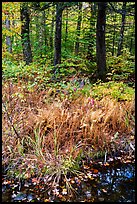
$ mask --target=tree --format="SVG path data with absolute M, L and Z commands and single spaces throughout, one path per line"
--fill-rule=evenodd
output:
M 133 2 L 109 2 L 107 7 L 109 12 L 108 11 L 107 25 L 107 29 L 106 34 L 107 32 L 106 39 L 106 43 L 107 51 L 113 50 L 112 51 L 112 55 L 114 55 L 116 51 L 117 52 L 116 55 L 118 56 L 122 54 L 122 50 L 123 48 L 127 48 L 133 52 L 134 52 L 134 46 L 133 49 L 130 49 L 130 45 L 132 45 L 132 40 L 134 45 L 134 37 L 132 39 L 132 35 L 134 36 L 134 25 L 135 7 L 135 3 Z M 113 21 L 112 19 L 113 17 Z M 112 34 L 113 32 L 113 36 Z
M 7 48 L 9 53 L 12 53 L 12 46 L 11 37 L 10 36 L 6 36 L 6 42 Z M 10 30 L 10 21 L 7 16 L 6 21 L 6 26 L 7 30 Z
M 46 45 L 47 41 L 46 43 L 46 19 L 45 10 L 41 12 L 39 18 L 40 18 L 40 22 L 39 25 L 41 25 L 39 31 L 39 47 L 41 50 L 41 54 L 40 52 L 41 56 L 45 53 Z
M 61 34 L 62 28 L 62 18 L 63 6 L 63 2 L 57 2 L 56 5 L 56 21 L 55 34 L 55 38 L 54 53 L 54 66 L 56 66 L 56 65 L 61 63 L 61 36 L 62 32 Z
M 96 42 L 96 49 L 97 65 L 97 77 L 102 80 L 105 81 L 106 77 L 106 53 L 105 36 L 106 19 L 106 11 L 107 3 L 105 2 L 98 2 L 98 10 L 97 19 Z
M 59 65 L 57 64 L 61 64 L 61 46 L 62 30 L 62 15 L 63 11 L 66 7 L 70 7 L 74 5 L 76 5 L 79 3 L 77 2 L 56 2 L 56 18 L 55 33 L 54 48 L 54 66 Z M 56 68 L 56 66 L 53 71 L 54 71 L 55 74 L 57 70 Z
M 53 7 L 52 14 L 52 19 L 51 23 L 50 36 L 50 40 L 49 38 L 50 42 L 50 47 L 52 51 L 53 49 L 53 37 L 54 25 L 55 11 L 55 9 Z
M 123 44 L 124 32 L 125 26 L 126 12 L 126 2 L 127 4 L 126 0 L 124 3 L 123 1 L 122 12 L 122 20 L 121 25 L 120 36 L 118 44 L 118 51 L 117 56 L 121 55 Z
M 113 35 L 112 48 L 112 56 L 114 56 L 115 46 L 115 37 L 116 33 L 115 35 L 116 25 L 115 26 L 116 18 L 116 14 L 114 14 L 113 19 L 114 24 L 113 29 L 114 27 L 113 31 Z
M 82 18 L 82 2 L 79 2 L 78 10 L 79 8 L 78 13 L 77 27 L 77 34 L 75 48 L 75 54 L 78 55 L 79 51 L 79 43 L 80 33 Z
M 96 4 L 94 1 L 94 5 L 92 2 L 89 2 L 90 10 L 90 16 L 89 20 L 90 22 L 90 26 L 88 36 L 88 44 L 87 57 L 86 57 L 90 62 L 91 64 L 94 60 L 94 57 L 93 52 L 94 54 L 94 49 L 95 33 L 95 20 L 93 19 L 96 19 Z
M 65 33 L 65 50 L 67 49 L 66 45 L 67 46 L 68 32 L 68 14 L 69 12 L 67 7 L 66 10 L 66 20 Z
M 24 60 L 28 66 L 32 61 L 32 54 L 30 42 L 29 31 L 29 27 L 30 19 L 29 15 L 28 4 L 27 2 L 23 2 L 21 5 L 20 11 L 21 23 L 22 23 L 21 28 L 21 37 L 23 50 L 23 54 Z

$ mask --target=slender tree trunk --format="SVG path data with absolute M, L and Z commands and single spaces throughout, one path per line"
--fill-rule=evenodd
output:
M 46 23 L 49 13 L 49 9 L 45 12 L 44 10 L 45 15 L 44 13 L 45 18 L 44 16 L 45 20 L 43 21 L 45 22 L 44 29 L 44 39 L 45 49 L 45 53 L 48 49 L 48 46 L 49 34 L 47 27 L 47 21 Z
M 39 42 L 39 11 L 36 11 L 35 22 L 36 36 L 35 40 L 37 41 L 35 42 Z
M 46 22 L 45 11 L 41 11 L 40 15 L 39 16 L 40 23 L 39 24 L 39 47 L 41 51 L 40 52 L 41 58 L 42 56 L 45 52 L 45 45 L 46 47 L 45 43 L 46 35 L 45 37 L 46 32 L 45 28 Z
M 62 6 L 62 2 L 57 2 L 56 7 L 56 22 L 55 35 L 54 54 L 54 66 L 58 65 L 56 64 L 61 64 L 61 45 L 62 29 L 62 10 L 63 12 Z M 56 70 L 55 71 L 56 73 Z
M 47 34 L 48 34 L 46 30 L 46 22 L 47 14 L 46 16 L 47 11 L 47 9 L 45 13 L 45 9 L 44 11 L 38 11 L 36 12 L 35 21 L 35 27 L 36 31 L 35 44 L 36 42 L 35 49 L 37 54 L 42 57 L 42 55 L 46 54 L 46 50 L 48 42 L 47 38 Z
M 113 35 L 113 40 L 112 44 L 113 42 L 112 49 L 112 56 L 114 56 L 115 50 L 115 32 L 116 24 L 115 26 L 116 18 L 115 13 L 114 15 L 114 19 L 113 17 L 114 22 L 114 26 Z
M 7 48 L 9 53 L 12 53 L 12 46 L 11 37 L 10 36 L 6 36 L 6 42 Z M 10 29 L 10 21 L 7 17 L 6 19 L 6 27 L 9 31 Z
M 66 8 L 66 21 L 65 34 L 65 50 L 67 48 L 67 44 L 68 34 L 68 8 Z
M 133 42 L 133 36 L 132 34 L 130 42 L 130 46 L 129 51 L 132 52 Z
M 124 1 L 123 3 L 122 12 L 122 21 L 121 25 L 120 36 L 118 46 L 118 51 L 117 56 L 121 55 L 122 53 L 123 44 L 124 34 L 125 25 L 126 13 L 126 3 L 128 2 Z
M 20 13 L 21 11 L 21 24 L 22 22 L 21 29 L 21 33 L 22 43 L 23 51 L 24 61 L 25 61 L 27 65 L 31 63 L 32 61 L 32 55 L 30 42 L 29 31 L 29 25 L 30 21 L 28 7 L 27 2 L 24 3 L 24 1 L 21 6 Z
M 97 77 L 104 81 L 105 81 L 106 77 L 106 50 L 105 35 L 106 19 L 106 9 L 107 3 L 105 2 L 98 2 L 98 9 L 97 22 L 96 39 L 96 49 L 97 65 L 97 75 L 98 75 Z
M 52 13 L 52 20 L 51 24 L 50 37 L 50 47 L 52 51 L 53 49 L 53 36 L 54 26 L 54 22 L 55 10 L 53 8 Z
M 33 32 L 33 23 L 30 19 L 29 30 L 30 28 L 29 36 L 30 34 L 30 42 L 31 40 L 32 46 L 35 42 Z
M 44 17 L 45 12 L 43 11 L 42 11 L 39 16 L 40 23 L 39 24 L 39 46 L 41 50 L 42 51 L 43 51 L 42 46 L 43 48 L 44 40 L 44 31 L 45 19 L 45 15 Z
M 133 31 L 134 32 L 132 32 L 130 41 L 129 46 L 129 51 L 133 54 L 134 54 L 135 46 L 134 40 L 135 38 L 135 26 L 134 28 L 135 24 L 135 21 L 133 24 L 133 29 L 132 27 Z M 131 28 L 130 29 L 131 31 Z
M 88 45 L 87 58 L 90 62 L 93 62 L 94 60 L 93 54 L 94 50 L 94 45 L 95 37 L 93 33 L 93 32 L 95 29 L 95 20 L 94 22 L 95 16 L 95 12 L 93 2 L 90 2 L 90 6 L 89 4 L 90 8 L 90 16 L 91 14 L 90 19 L 90 30 L 88 38 L 88 43 L 89 41 Z
M 79 41 L 80 33 L 82 18 L 82 2 L 79 2 L 79 11 L 78 15 L 77 28 L 77 34 L 75 48 L 75 54 L 78 55 L 79 51 Z

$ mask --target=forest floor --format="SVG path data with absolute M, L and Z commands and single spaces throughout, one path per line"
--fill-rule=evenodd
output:
M 25 79 L 18 79 L 14 84 L 12 80 L 3 81 L 2 95 L 3 93 L 2 122 L 2 151 L 3 181 L 3 185 L 10 185 L 15 192 L 15 187 L 20 186 L 15 184 L 15 180 L 22 181 L 31 179 L 31 183 L 42 189 L 45 182 L 48 190 L 47 198 L 41 198 L 46 202 L 56 200 L 50 197 L 56 196 L 57 200 L 64 201 L 68 200 L 72 198 L 72 194 L 68 194 L 69 191 L 73 192 L 79 190 L 82 180 L 94 180 L 100 168 L 112 167 L 117 160 L 122 163 L 130 163 L 134 164 L 135 142 L 135 109 L 134 88 L 127 88 L 123 82 L 113 82 L 90 84 L 87 78 L 82 79 L 78 76 L 74 76 L 60 82 L 52 80 L 44 84 L 44 88 L 37 84 L 31 84 Z M 93 199 L 89 195 L 88 202 Z M 44 183 L 40 187 L 40 182 Z M 15 194 L 11 196 L 17 198 Z M 94 167 L 98 164 L 98 168 Z

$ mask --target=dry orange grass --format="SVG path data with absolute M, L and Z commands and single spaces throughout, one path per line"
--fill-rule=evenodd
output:
M 8 113 L 12 119 L 12 123 L 19 135 L 18 139 L 7 116 L 6 112 L 3 107 L 3 118 L 2 122 L 3 130 L 3 158 L 7 158 L 7 161 L 20 155 L 24 154 L 29 155 L 34 154 L 34 147 L 28 138 L 32 139 L 31 141 L 37 142 L 35 133 L 36 129 L 40 142 L 41 154 L 46 159 L 47 153 L 53 155 L 55 152 L 61 155 L 68 155 L 72 152 L 75 159 L 79 153 L 79 148 L 73 151 L 78 143 L 81 143 L 81 148 L 84 148 L 89 145 L 93 145 L 97 149 L 104 149 L 109 146 L 109 144 L 116 132 L 119 132 L 119 137 L 123 137 L 123 133 L 126 135 L 130 135 L 132 130 L 134 127 L 134 123 L 132 120 L 132 116 L 135 112 L 134 107 L 134 102 L 116 102 L 115 100 L 108 98 L 104 98 L 100 101 L 95 101 L 94 106 L 89 103 L 89 98 L 81 96 L 77 99 L 70 101 L 67 98 L 62 101 L 58 98 L 54 98 L 49 102 L 46 103 L 43 99 L 49 93 L 46 90 L 38 93 L 37 89 L 32 92 L 27 92 L 25 88 L 21 88 L 21 86 L 9 85 L 3 87 L 3 101 L 6 105 Z

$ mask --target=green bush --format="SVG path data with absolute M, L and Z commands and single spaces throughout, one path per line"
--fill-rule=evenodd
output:
M 132 77 L 135 73 L 135 56 L 131 56 L 131 54 L 125 49 L 123 52 L 123 54 L 117 57 L 118 56 L 110 56 L 108 52 L 107 61 L 108 76 L 109 80 L 111 78 L 113 80 L 119 81 L 123 80 L 127 80 L 132 74 Z
M 118 82 L 110 81 L 111 82 L 101 83 L 101 82 L 98 84 L 94 84 L 92 90 L 92 97 L 97 99 L 99 100 L 106 96 L 110 96 L 112 98 L 116 99 L 117 101 L 121 100 L 125 100 L 130 101 L 133 99 L 134 93 L 134 89 L 131 87 L 130 87 L 126 84 L 122 82 Z

